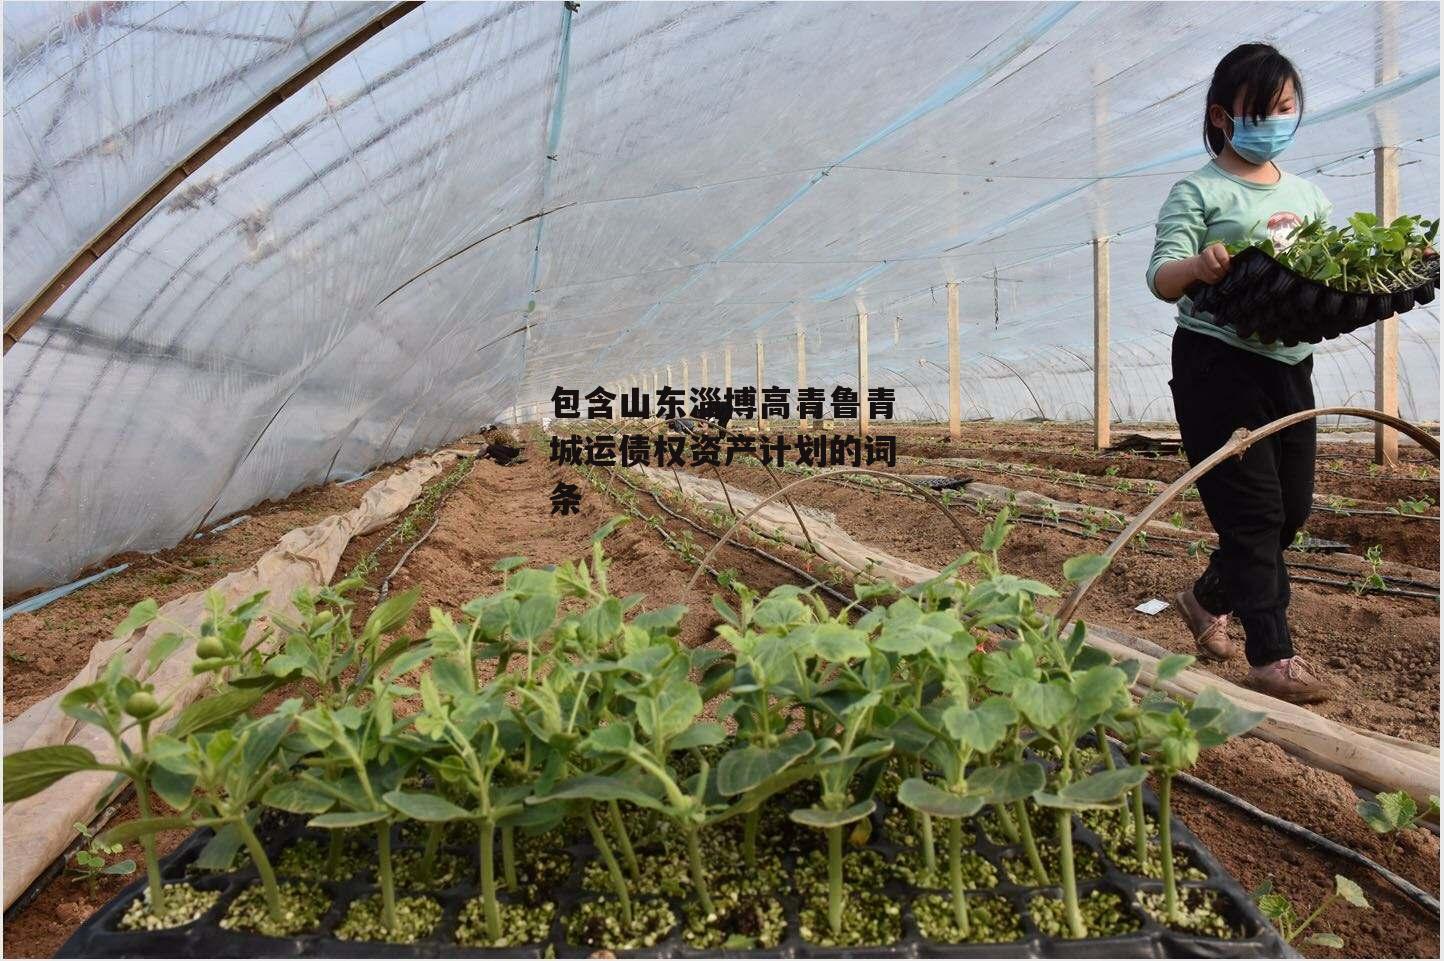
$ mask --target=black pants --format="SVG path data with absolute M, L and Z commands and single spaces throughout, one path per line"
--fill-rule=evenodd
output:
M 1283 553 L 1307 519 L 1312 505 L 1317 426 L 1312 420 L 1287 429 L 1251 446 L 1241 457 L 1230 457 L 1196 483 L 1206 512 L 1219 537 L 1219 546 L 1193 590 L 1199 603 L 1213 615 L 1234 614 L 1245 628 L 1247 662 L 1258 667 L 1294 655 L 1286 614 L 1291 591 Z M 1196 464 L 1222 446 L 1239 427 L 1255 429 L 1288 414 L 1315 406 L 1311 383 L 1312 357 L 1293 366 L 1239 349 L 1220 340 L 1180 328 L 1173 337 L 1171 386 L 1182 441 L 1190 464 Z

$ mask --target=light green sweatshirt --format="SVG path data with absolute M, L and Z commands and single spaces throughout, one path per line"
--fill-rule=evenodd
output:
M 1211 162 L 1173 186 L 1157 218 L 1155 247 L 1146 274 L 1148 288 L 1159 297 L 1154 276 L 1163 264 L 1193 256 L 1213 242 L 1230 243 L 1246 239 L 1257 241 L 1271 236 L 1277 245 L 1302 221 L 1329 218 L 1333 208 L 1317 186 L 1281 170 L 1279 182 L 1269 185 L 1253 183 L 1237 177 Z M 1254 337 L 1241 339 L 1231 326 L 1220 327 L 1208 321 L 1209 314 L 1193 311 L 1189 297 L 1179 297 L 1177 323 L 1186 329 L 1219 339 L 1236 347 L 1293 365 L 1311 355 L 1315 345 L 1304 343 L 1288 348 L 1277 342 L 1267 346 Z

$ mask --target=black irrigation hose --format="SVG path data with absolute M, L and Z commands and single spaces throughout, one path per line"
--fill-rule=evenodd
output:
M 1301 569 L 1347 576 L 1356 572 L 1351 572 L 1318 564 L 1296 561 L 1289 561 L 1288 566 L 1292 569 Z M 1429 596 L 1437 596 L 1439 585 L 1429 582 L 1389 575 L 1381 573 L 1381 577 L 1387 581 L 1407 586 L 1425 588 L 1434 590 L 1437 594 Z
M 737 542 L 731 542 L 732 546 L 738 547 L 787 570 L 811 583 L 843 604 L 854 604 L 856 599 L 850 598 L 823 582 L 818 580 L 807 572 L 753 545 Z M 655 492 L 649 489 L 633 484 L 618 470 L 614 470 L 611 476 L 615 476 L 624 484 L 635 492 L 648 494 L 661 509 L 670 516 L 687 524 L 699 532 L 716 539 L 721 539 L 719 534 L 668 508 Z
M 908 455 L 913 460 L 932 462 L 951 460 L 966 461 L 968 469 L 1022 479 L 1040 479 L 1046 482 L 1088 490 L 1132 496 L 1136 494 L 1156 493 L 1167 485 L 1163 482 L 1147 478 L 1120 478 L 1129 482 L 1157 488 L 1153 490 L 1123 490 L 1117 487 L 1103 484 L 1092 484 L 1071 477 L 1065 478 L 1052 477 L 1043 472 L 1018 469 L 1028 465 L 1008 464 L 1009 469 L 975 458 L 927 458 Z M 1394 510 L 1379 510 L 1334 507 L 1326 504 L 1313 503 L 1312 512 L 1344 516 L 1377 516 L 1406 519 L 1440 521 L 1440 515 L 1420 514 L 1409 514 Z
M 444 498 L 442 503 L 438 504 L 436 509 L 437 517 L 423 535 L 410 545 L 401 556 L 391 571 L 382 581 L 378 594 L 378 604 L 384 601 L 388 594 L 391 580 L 419 546 L 426 541 L 439 524 L 440 520 L 440 510 L 444 503 Z
M 1371 870 L 1438 918 L 1440 912 L 1438 901 L 1412 883 L 1363 855 L 1302 826 L 1271 814 L 1236 796 L 1185 772 L 1177 772 L 1174 777 L 1204 794 L 1235 807 L 1276 829 L 1324 849 L 1334 855 Z M 844 596 L 792 565 L 758 548 L 743 544 L 736 544 L 806 579 L 844 602 L 851 603 Z M 653 491 L 637 487 L 618 473 L 619 480 L 635 491 L 649 494 L 663 511 L 702 532 L 717 535 L 667 507 Z M 715 578 L 716 572 L 708 570 Z
M 1412 900 L 1428 910 L 1437 918 L 1441 914 L 1438 900 L 1405 879 L 1365 856 L 1300 825 L 1286 820 L 1263 810 L 1248 802 L 1185 772 L 1178 772 L 1173 777 L 1202 793 L 1240 809 L 1276 829 L 1299 838 L 1336 856 L 1370 869 L 1405 894 Z
M 1089 530 L 1084 523 L 1075 519 L 1025 513 L 1021 512 L 1014 515 L 1017 521 L 1088 539 L 1109 539 L 1102 535 Z M 1438 600 L 1440 596 L 1437 586 L 1421 581 L 1381 574 L 1384 581 L 1432 589 L 1433 593 L 1391 587 L 1366 589 L 1364 593 L 1385 596 L 1411 597 Z M 911 492 L 864 484 L 839 478 L 827 482 L 872 492 L 921 499 Z M 1341 581 L 1290 574 L 1291 581 L 1356 590 L 1356 582 L 1352 580 Z M 1312 564 L 1291 562 L 1289 566 L 1350 577 L 1354 572 Z M 1192 544 L 1187 539 L 1150 533 L 1147 540 L 1165 543 Z M 1174 559 L 1176 554 L 1135 545 L 1134 550 L 1140 553 Z M 995 498 L 983 498 L 991 503 L 1006 503 Z M 1067 524 L 1077 525 L 1081 530 L 1063 526 Z
M 1371 594 L 1421 598 L 1433 600 L 1439 600 L 1439 593 L 1430 593 L 1399 588 L 1387 588 L 1364 587 L 1360 594 Z M 1294 582 L 1318 584 L 1353 590 L 1358 590 L 1354 581 L 1340 581 L 1303 575 L 1291 575 L 1290 580 Z

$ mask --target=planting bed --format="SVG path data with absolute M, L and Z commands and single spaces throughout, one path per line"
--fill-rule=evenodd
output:
M 533 563 L 557 562 L 585 554 L 590 533 L 618 508 L 605 494 L 587 489 L 580 516 L 567 522 L 549 516 L 547 494 L 558 480 L 581 482 L 575 471 L 550 465 L 534 446 L 527 462 L 507 468 L 481 461 L 438 513 L 439 524 L 428 540 L 412 554 L 391 584 L 393 592 L 416 586 L 423 595 L 410 627 L 426 630 L 425 608 L 433 603 L 451 610 L 469 598 L 497 587 L 503 578 L 491 566 L 507 554 L 525 553 Z M 1177 785 L 1173 802 L 1179 817 L 1213 850 L 1222 866 L 1250 888 L 1269 878 L 1296 903 L 1314 905 L 1335 872 L 1347 874 L 1362 884 L 1376 910 L 1364 913 L 1337 906 L 1325 910 L 1319 924 L 1344 936 L 1348 954 L 1372 956 L 1432 956 L 1437 953 L 1437 922 L 1363 870 L 1311 850 L 1293 839 Z M 1248 739 L 1205 754 L 1195 773 L 1282 816 L 1299 821 L 1371 856 L 1429 890 L 1438 890 L 1438 840 L 1422 831 L 1376 836 L 1352 812 L 1354 797 L 1341 779 L 1306 768 L 1269 745 Z M 642 524 L 632 524 L 608 539 L 616 578 L 629 589 L 647 593 L 647 608 L 673 603 L 688 605 L 678 638 L 688 647 L 717 646 L 707 602 L 718 586 L 704 579 L 692 590 L 686 584 L 694 567 Z M 942 442 L 945 432 L 932 428 L 898 430 L 908 444 L 938 445 L 942 456 L 978 455 L 1021 462 L 1053 456 L 1085 460 L 1101 478 L 1105 467 L 1122 462 L 1121 475 L 1146 476 L 1151 465 L 1176 475 L 1183 462 L 1094 456 L 1083 449 L 1083 431 L 1051 425 L 967 425 L 970 452 Z M 71 880 L 54 880 L 31 906 L 6 919 L 5 951 L 12 956 L 51 955 L 88 915 L 128 882 L 109 878 L 93 896 Z M 857 536 L 923 562 L 934 562 L 928 543 L 903 532 L 910 522 L 896 516 L 910 504 L 897 497 L 837 489 L 837 494 L 868 507 L 838 519 Z M 1437 662 L 1406 670 L 1384 658 L 1378 697 L 1360 704 L 1358 721 L 1382 730 L 1375 707 L 1407 722 L 1396 732 L 1437 743 L 1437 720 L 1392 706 L 1420 675 L 1437 677 Z M 1040 531 L 1018 528 L 1003 551 L 1009 569 L 1041 553 L 1037 566 L 1042 575 L 1051 550 L 1057 559 L 1042 579 L 1055 578 L 1061 560 L 1085 548 L 1062 537 L 1040 550 L 1028 546 Z M 727 547 L 714 563 L 761 590 L 796 578 L 741 548 Z M 1144 619 L 1118 607 L 1119 625 L 1185 651 L 1184 639 L 1165 629 L 1168 616 Z M 1421 464 L 1410 463 L 1406 471 L 1374 477 L 1372 484 L 1396 484 L 1399 496 L 1437 489 L 1437 479 L 1415 479 Z M 935 517 L 912 523 L 918 537 L 934 536 L 937 556 L 951 557 L 958 549 Z M 339 569 L 348 570 L 389 532 L 382 531 L 353 543 Z M 766 550 L 822 577 L 814 558 L 771 543 Z M 656 511 L 676 539 L 687 535 L 704 551 L 712 540 Z M 1340 445 L 1324 455 L 1344 469 L 1359 447 Z M 1158 572 L 1162 583 L 1188 577 L 1186 560 Z M 1374 626 L 1358 628 L 1371 641 L 1392 642 L 1391 632 Z M 1060 487 L 1051 495 L 1088 503 L 1085 492 Z M 669 500 L 674 509 L 706 525 L 711 519 Z M 162 851 L 186 836 L 172 831 L 159 837 Z M 93 616 L 106 634 L 115 614 L 108 611 Z M 1373 664 L 1370 647 L 1362 644 L 1351 653 Z M 356 613 L 358 626 L 370 611 L 363 595 Z M 111 823 L 135 817 L 133 800 Z M 137 584 L 125 601 L 156 592 Z M 1107 624 L 1112 607 L 1085 616 Z M 1304 945 L 1305 955 L 1327 956 L 1338 953 Z M 1000 450 L 1006 437 L 1019 442 L 1021 452 Z M 1432 658 L 1433 647 L 1413 647 L 1415 654 Z M 131 841 L 125 853 L 138 858 L 139 848 Z M 1405 447 L 1405 458 L 1418 459 L 1421 452 Z M 972 530 L 969 512 L 959 515 Z M 1392 692 L 1384 682 L 1397 677 Z

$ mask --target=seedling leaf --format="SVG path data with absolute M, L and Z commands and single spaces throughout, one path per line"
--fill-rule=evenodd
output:
M 840 810 L 831 810 L 813 807 L 793 810 L 789 812 L 790 819 L 797 823 L 814 828 L 823 829 L 843 826 L 866 817 L 872 813 L 876 806 L 875 801 L 870 798 Z
M 897 798 L 900 803 L 926 814 L 944 818 L 969 818 L 980 810 L 986 798 L 981 794 L 958 795 L 941 789 L 919 778 L 909 778 L 902 783 L 897 792 Z
M 1371 908 L 1360 886 L 1355 882 L 1341 875 L 1335 874 L 1336 894 L 1355 907 L 1367 909 Z

